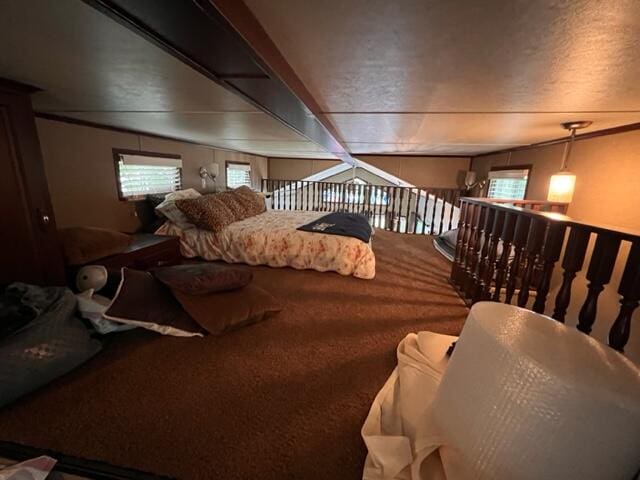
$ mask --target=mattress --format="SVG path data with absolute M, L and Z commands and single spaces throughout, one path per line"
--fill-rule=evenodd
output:
M 188 258 L 199 257 L 208 260 L 221 260 L 231 263 L 245 263 L 251 265 L 267 265 L 273 267 L 291 267 L 297 269 L 311 269 L 322 272 L 333 271 L 343 275 L 352 276 L 363 279 L 372 279 L 375 275 L 375 258 L 371 245 L 355 238 L 298 231 L 298 227 L 324 216 L 326 212 L 288 211 L 268 210 L 262 214 L 233 223 L 218 233 L 195 228 L 183 230 L 170 222 L 165 223 L 156 233 L 162 235 L 180 236 L 181 254 Z

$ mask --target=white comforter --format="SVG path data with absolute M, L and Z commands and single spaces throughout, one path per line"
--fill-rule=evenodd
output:
M 232 224 L 218 233 L 194 228 L 183 230 L 168 221 L 155 233 L 163 235 L 181 236 L 181 252 L 186 258 L 199 257 L 209 260 L 223 260 L 229 263 L 245 263 L 251 265 L 266 265 L 274 267 L 292 267 L 298 269 L 311 269 L 319 271 L 334 271 L 344 275 L 352 275 L 358 278 L 371 279 L 375 277 L 375 257 L 370 243 L 349 237 L 299 231 L 296 228 L 324 216 L 327 212 L 285 211 L 269 210 L 261 214 Z

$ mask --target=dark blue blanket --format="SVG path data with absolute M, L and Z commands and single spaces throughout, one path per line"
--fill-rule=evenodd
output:
M 352 237 L 368 243 L 371 236 L 372 230 L 366 217 L 359 214 L 345 213 L 331 213 L 303 226 L 299 227 L 298 230 L 314 233 L 320 233 Z

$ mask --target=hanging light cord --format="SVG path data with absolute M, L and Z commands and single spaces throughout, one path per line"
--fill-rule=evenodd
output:
M 576 128 L 572 128 L 570 137 L 568 142 L 565 143 L 565 147 L 562 162 L 561 171 L 566 171 L 568 167 L 568 162 L 572 149 L 575 137 Z

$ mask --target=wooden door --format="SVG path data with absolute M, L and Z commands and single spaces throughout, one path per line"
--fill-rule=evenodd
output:
M 0 286 L 19 281 L 42 285 L 64 285 L 64 270 L 46 178 L 29 94 L 30 88 L 0 80 Z

